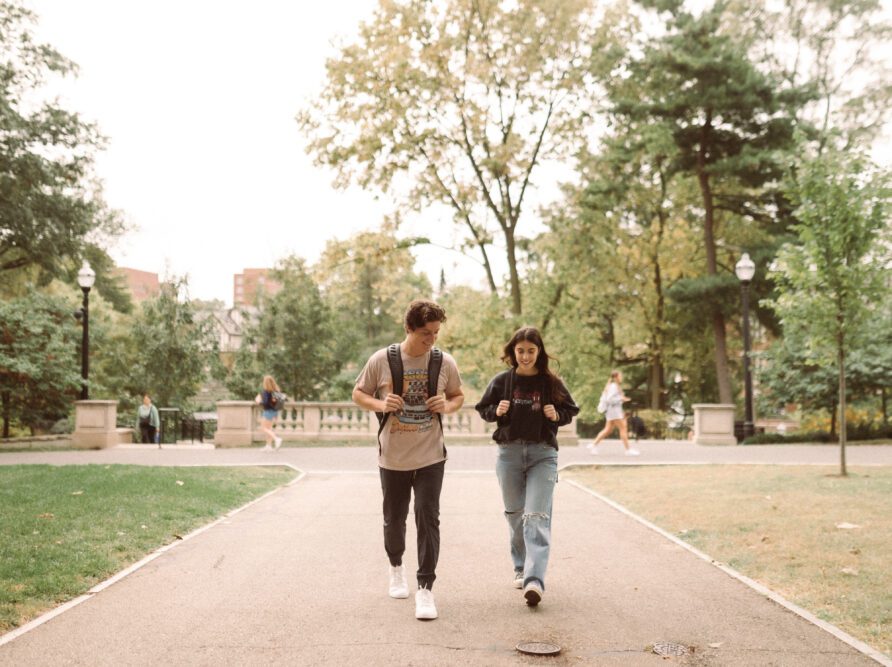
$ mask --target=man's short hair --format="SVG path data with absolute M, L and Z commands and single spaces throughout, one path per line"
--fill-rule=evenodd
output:
M 446 316 L 445 310 L 435 302 L 427 300 L 414 300 L 408 307 L 405 317 L 405 326 L 408 331 L 413 331 L 422 327 L 431 322 L 446 322 Z

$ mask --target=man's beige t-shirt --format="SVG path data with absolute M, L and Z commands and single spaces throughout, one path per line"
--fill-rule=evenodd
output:
M 401 346 L 403 369 L 403 409 L 390 414 L 380 437 L 381 448 L 378 462 L 380 467 L 392 470 L 414 470 L 437 463 L 446 459 L 443 435 L 437 416 L 429 410 L 425 402 L 428 397 L 428 368 L 430 352 L 417 357 L 408 356 Z M 373 354 L 356 380 L 355 387 L 364 393 L 383 399 L 393 386 L 387 355 L 387 349 L 383 348 Z M 437 384 L 437 393 L 449 396 L 458 392 L 461 386 L 461 379 L 454 357 L 444 352 L 442 364 Z

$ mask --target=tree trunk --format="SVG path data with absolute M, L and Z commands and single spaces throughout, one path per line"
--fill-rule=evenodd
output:
M 710 126 L 709 117 L 703 129 L 698 158 L 697 175 L 704 206 L 704 243 L 707 261 L 707 271 L 710 276 L 718 274 L 717 254 L 715 240 L 715 211 L 709 176 L 707 172 L 706 148 Z M 719 402 L 725 404 L 733 403 L 727 351 L 726 334 L 724 318 L 717 305 L 712 305 L 712 324 L 714 339 L 714 353 L 717 383 L 719 392 Z
M 830 429 L 830 435 L 832 436 L 837 434 L 837 422 L 838 406 L 836 401 L 831 408 L 830 414 L 831 418 Z
M 882 408 L 883 422 L 884 428 L 889 426 L 888 425 L 887 396 L 886 389 L 885 387 L 881 387 L 881 402 Z
M 3 438 L 9 438 L 10 430 L 10 392 L 6 391 L 0 393 L 0 400 L 2 400 L 2 416 L 3 420 L 2 435 Z
M 847 475 L 846 464 L 846 439 L 847 435 L 846 414 L 846 390 L 845 367 L 845 335 L 842 329 L 842 317 L 838 314 L 838 327 L 837 340 L 839 387 L 839 434 L 840 456 L 840 473 L 843 477 Z
M 521 290 L 520 286 L 516 260 L 516 250 L 513 226 L 503 225 L 503 229 L 505 237 L 510 280 L 511 310 L 513 314 L 518 316 L 522 314 Z

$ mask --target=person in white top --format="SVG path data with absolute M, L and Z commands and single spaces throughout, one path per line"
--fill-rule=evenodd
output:
M 625 449 L 625 454 L 629 456 L 636 456 L 640 454 L 638 450 L 630 446 L 628 436 L 628 429 L 624 411 L 623 404 L 630 400 L 624 393 L 621 385 L 623 377 L 621 371 L 613 370 L 602 394 L 602 401 L 606 408 L 605 416 L 606 422 L 604 429 L 597 435 L 593 443 L 589 444 L 588 448 L 593 455 L 599 454 L 598 446 L 602 440 L 612 433 L 614 429 L 618 429 L 621 438 Z

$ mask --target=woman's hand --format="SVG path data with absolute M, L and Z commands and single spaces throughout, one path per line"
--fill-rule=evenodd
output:
M 506 400 L 501 400 L 496 409 L 496 416 L 499 417 L 505 415 L 509 411 L 510 407 L 510 401 Z
M 543 413 L 549 420 L 554 421 L 558 421 L 559 418 L 556 410 L 553 404 L 548 404 L 543 407 Z

